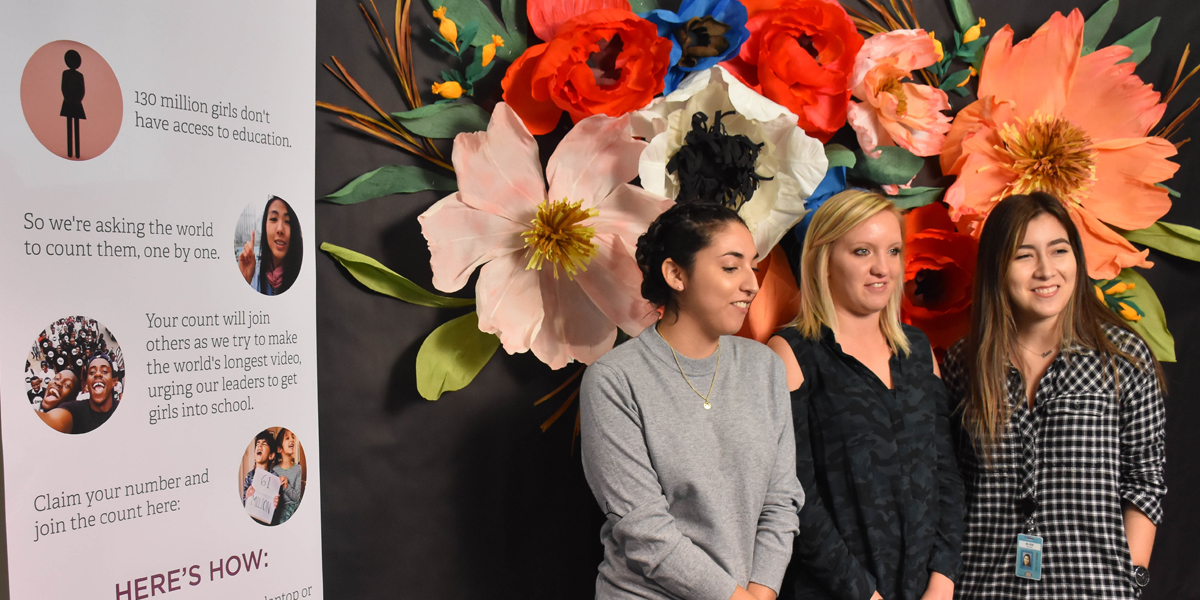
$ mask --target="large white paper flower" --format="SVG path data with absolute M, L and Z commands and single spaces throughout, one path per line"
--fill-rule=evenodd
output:
M 797 117 L 786 108 L 766 98 L 744 85 L 720 66 L 692 74 L 670 95 L 656 99 L 649 107 L 631 114 L 634 135 L 651 141 L 639 159 L 639 174 L 643 189 L 676 200 L 681 190 L 679 171 L 668 173 L 668 163 L 685 146 L 687 134 L 693 130 L 693 116 L 702 112 L 708 124 L 719 122 L 729 136 L 745 136 L 753 145 L 761 144 L 753 168 L 758 183 L 750 198 L 741 205 L 739 213 L 752 233 L 759 256 L 764 257 L 805 214 L 805 199 L 811 195 L 826 174 L 828 163 L 822 144 L 797 126 Z

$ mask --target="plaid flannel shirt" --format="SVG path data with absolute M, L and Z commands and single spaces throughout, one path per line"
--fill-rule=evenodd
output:
M 1138 598 L 1123 520 L 1123 500 L 1132 503 L 1158 525 L 1162 519 L 1161 499 L 1167 491 L 1164 481 L 1164 401 L 1148 347 L 1140 336 L 1106 325 L 1107 334 L 1119 349 L 1141 362 L 1141 367 L 1117 356 L 1113 361 L 1091 349 L 1073 346 L 1058 355 L 1037 387 L 1033 411 L 1029 410 L 1020 373 L 1012 368 L 1007 383 L 1012 413 L 1005 436 L 994 451 L 992 467 L 986 467 L 963 431 L 959 436 L 959 459 L 967 490 L 966 530 L 963 543 L 963 571 L 956 587 L 956 598 L 1011 599 Z M 1021 532 L 1043 537 L 1042 579 L 1038 581 L 1015 577 L 1017 535 Z M 964 340 L 950 350 L 946 359 L 945 380 L 953 401 L 966 393 Z M 1026 497 L 1036 498 L 1032 532 L 1028 530 Z

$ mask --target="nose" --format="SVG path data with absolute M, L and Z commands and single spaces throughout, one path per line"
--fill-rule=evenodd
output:
M 743 280 L 740 290 L 748 294 L 752 298 L 757 294 L 759 290 L 758 273 L 751 269 L 746 269 L 745 272 L 749 275 L 743 279 Z
M 1036 261 L 1035 268 L 1032 274 L 1033 277 L 1039 279 L 1048 279 L 1052 274 L 1045 256 L 1040 253 L 1036 253 Z

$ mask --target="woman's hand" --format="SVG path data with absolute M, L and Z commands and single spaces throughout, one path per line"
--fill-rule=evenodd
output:
M 252 486 L 248 486 L 244 495 L 244 499 L 248 499 L 248 498 L 253 496 L 255 492 L 254 486 L 250 485 Z
M 883 598 L 878 591 L 875 591 L 871 597 L 870 600 L 883 600 Z
M 925 593 L 921 596 L 921 600 L 952 600 L 954 589 L 954 583 L 947 577 L 937 572 L 931 572 L 928 584 Z
M 280 489 L 283 490 L 287 490 L 288 488 L 288 481 L 286 477 L 281 477 L 280 480 Z
M 252 231 L 252 238 L 244 245 L 242 250 L 238 257 L 238 267 L 246 282 L 250 284 L 254 272 L 255 264 L 255 259 L 253 249 L 256 234 Z

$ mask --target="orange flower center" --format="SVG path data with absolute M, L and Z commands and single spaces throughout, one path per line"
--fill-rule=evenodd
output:
M 533 228 L 521 234 L 531 255 L 526 269 L 541 270 L 545 263 L 550 262 L 557 280 L 559 265 L 566 273 L 569 280 L 579 272 L 586 271 L 588 264 L 597 251 L 597 245 L 591 241 L 595 234 L 595 228 L 581 225 L 584 221 L 598 215 L 598 209 L 582 209 L 582 200 L 573 203 L 566 199 L 559 201 L 547 200 L 539 205 L 537 215 L 532 222 Z
M 1026 120 L 1018 118 L 1002 127 L 999 132 L 1002 143 L 994 148 L 1009 159 L 1008 169 L 1018 176 L 995 201 L 1008 196 L 1041 191 L 1055 196 L 1062 201 L 1078 203 L 1086 197 L 1091 185 L 1095 180 L 1096 152 L 1089 137 L 1084 130 L 1070 121 L 1052 116 L 1036 115 Z
M 907 112 L 907 97 L 900 79 L 896 78 L 888 78 L 882 82 L 876 92 L 877 94 L 888 93 L 897 99 L 896 116 L 903 118 Z

